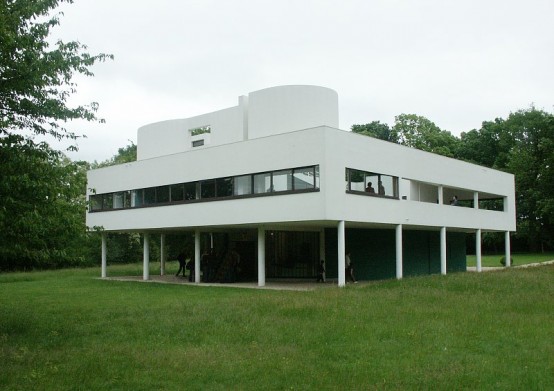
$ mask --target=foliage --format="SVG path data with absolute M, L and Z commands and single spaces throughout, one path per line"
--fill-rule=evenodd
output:
M 26 273 L 0 274 L 0 384 L 2 389 L 27 389 L 48 390 L 165 389 L 300 390 L 359 389 L 414 390 L 455 389 L 549 390 L 554 388 L 552 361 L 554 325 L 552 318 L 554 265 L 537 268 L 511 269 L 494 273 L 459 273 L 354 285 L 341 289 L 326 283 L 312 292 L 300 292 L 109 281 L 98 280 L 99 268 Z M 141 265 L 126 265 L 109 267 L 108 273 L 127 274 Z
M 211 128 L 210 124 L 205 126 L 194 128 L 189 130 L 191 134 L 191 136 L 195 136 L 208 133 L 211 133 Z
M 395 124 L 392 129 L 398 140 L 398 143 L 410 147 L 450 157 L 454 157 L 456 153 L 458 139 L 449 132 L 442 130 L 430 120 L 422 116 L 418 116 L 414 114 L 401 114 L 395 117 Z
M 450 157 L 454 157 L 457 151 L 459 140 L 449 132 L 441 129 L 427 118 L 413 114 L 401 114 L 395 117 L 395 123 L 392 128 L 387 124 L 376 121 L 360 125 L 354 124 L 351 128 L 352 132 L 364 135 L 422 150 Z
M 506 258 L 505 256 L 501 257 L 500 262 L 500 263 L 502 266 L 506 266 Z M 514 260 L 511 256 L 510 258 L 510 264 L 511 266 L 515 266 Z
M 499 169 L 505 169 L 509 156 L 509 151 L 513 148 L 514 144 L 513 139 L 504 130 L 505 120 L 498 118 L 493 121 L 484 121 L 480 129 L 461 133 L 460 140 L 456 157 L 471 162 L 488 167 Z
M 483 123 L 480 129 L 462 133 L 458 154 L 459 158 L 515 174 L 517 223 L 517 236 L 525 238 L 531 251 L 536 251 L 554 247 L 554 114 L 531 107 L 510 114 L 507 119 L 498 118 L 493 121 Z
M 413 114 L 401 114 L 395 117 L 395 123 L 392 128 L 377 121 L 362 125 L 353 125 L 352 130 L 357 133 L 391 141 L 414 148 L 463 160 L 514 174 L 516 182 L 517 240 L 527 242 L 527 249 L 534 251 L 554 248 L 554 114 L 532 108 L 510 113 L 507 119 L 497 118 L 492 121 L 483 122 L 481 128 L 462 133 L 459 139 L 446 131 L 442 130 L 427 118 Z M 485 234 L 483 238 L 485 244 L 493 248 L 502 245 L 503 239 L 502 235 Z M 497 206 L 491 202 L 482 204 L 493 210 Z
M 86 263 L 89 237 L 85 235 L 85 192 L 87 163 L 72 162 L 59 152 L 52 149 L 44 142 L 34 142 L 35 135 L 74 139 L 80 136 L 66 128 L 68 121 L 79 119 L 103 122 L 96 117 L 97 104 L 71 106 L 68 99 L 76 92 L 75 75 L 93 76 L 90 68 L 97 63 L 114 57 L 106 54 L 92 55 L 86 52 L 86 47 L 78 42 L 57 42 L 52 44 L 51 30 L 60 23 L 57 15 L 51 17 L 50 13 L 62 3 L 72 3 L 72 0 L 3 0 L 0 4 L 0 159 L 2 170 L 0 181 L 0 233 L 2 240 L 0 247 L 0 269 L 51 268 Z
M 380 121 L 374 121 L 368 124 L 358 125 L 354 124 L 351 128 L 352 132 L 395 143 L 398 143 L 398 135 L 394 132 L 392 130 L 388 124 L 384 123 L 380 123 Z
M 532 250 L 539 250 L 545 245 L 550 248 L 554 248 L 554 115 L 531 107 L 527 110 L 521 110 L 511 114 L 505 122 L 505 132 L 513 139 L 514 147 L 510 149 L 506 166 L 506 170 L 514 174 L 516 179 L 516 207 L 519 224 L 518 229 L 527 236 Z
M 92 169 L 110 166 L 118 164 L 133 162 L 137 160 L 137 145 L 133 143 L 134 142 L 129 140 L 130 144 L 124 147 L 118 149 L 118 153 L 111 158 L 99 163 L 95 161 L 91 166 Z
M 84 222 L 86 174 L 87 164 L 82 162 L 72 162 L 59 152 L 52 150 L 45 142 L 38 144 L 15 134 L 0 138 L 0 165 L 2 169 L 2 179 L 0 183 L 0 232 L 3 244 L 0 248 L 0 270 L 58 267 L 83 264 L 84 259 L 80 249 L 87 241 Z
M 66 42 L 58 41 L 51 50 L 48 40 L 52 28 L 59 24 L 58 16 L 49 17 L 49 13 L 63 2 L 72 3 L 72 0 L 5 0 L 0 3 L 0 136 L 20 134 L 24 131 L 39 135 L 49 135 L 58 139 L 65 138 L 75 139 L 78 135 L 66 128 L 64 122 L 76 119 L 84 119 L 90 121 L 96 121 L 97 102 L 82 106 L 70 107 L 67 100 L 76 90 L 76 84 L 72 79 L 75 73 L 92 77 L 90 69 L 95 63 L 114 57 L 106 54 L 91 55 L 85 51 L 87 47 L 77 42 Z

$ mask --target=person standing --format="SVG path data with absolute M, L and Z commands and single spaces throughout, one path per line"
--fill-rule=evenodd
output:
M 325 267 L 324 260 L 321 260 L 319 267 L 318 273 L 318 277 L 317 281 L 318 283 L 320 282 L 324 283 L 325 281 L 325 271 L 326 273 Z
M 176 276 L 180 276 L 179 275 L 182 270 L 182 274 L 184 278 L 185 277 L 186 269 L 186 255 L 184 251 L 183 250 L 177 257 L 178 262 L 179 260 L 179 269 L 177 273 L 176 272 Z
M 346 253 L 345 260 L 345 275 L 349 277 L 350 278 L 352 282 L 357 283 L 357 281 L 354 276 L 354 269 L 353 264 L 350 258 L 351 253 L 349 251 Z

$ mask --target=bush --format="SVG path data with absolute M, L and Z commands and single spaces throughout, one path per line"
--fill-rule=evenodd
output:
M 500 263 L 504 266 L 506 266 L 506 259 L 504 255 L 500 260 Z M 510 257 L 510 265 L 513 266 L 514 266 L 514 261 L 512 257 Z

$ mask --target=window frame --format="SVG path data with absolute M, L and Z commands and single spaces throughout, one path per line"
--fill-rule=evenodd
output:
M 319 164 L 291 168 L 279 169 L 254 173 L 206 179 L 195 181 L 156 186 L 99 194 L 89 195 L 90 205 L 89 212 L 101 212 L 114 210 L 135 209 L 140 208 L 214 201 L 239 199 L 314 192 L 320 192 L 319 181 Z M 287 189 L 275 191 L 273 185 L 273 174 L 290 171 L 290 188 L 287 184 Z M 313 180 L 311 187 L 296 189 L 294 182 L 296 172 L 312 172 Z M 235 195 L 236 178 L 249 178 L 249 193 Z M 259 175 L 265 175 L 265 178 L 269 177 L 269 188 L 265 189 L 265 179 L 264 183 L 264 192 L 255 193 L 255 178 Z M 218 189 L 218 183 L 226 180 L 230 181 L 231 194 L 219 194 Z M 124 208 L 113 208 L 113 198 L 116 193 L 124 193 Z M 168 187 L 169 201 L 160 202 L 157 195 L 158 189 Z M 172 190 L 176 186 L 182 187 L 183 199 L 173 200 Z M 213 186 L 213 196 L 208 197 L 202 196 L 203 189 L 205 185 Z M 112 207 L 104 208 L 104 204 L 112 197 Z M 93 202 L 100 202 L 101 208 L 93 207 Z M 194 193 L 194 197 L 190 196 Z

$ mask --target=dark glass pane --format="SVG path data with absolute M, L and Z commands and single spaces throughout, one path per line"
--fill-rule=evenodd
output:
M 232 176 L 227 178 L 220 178 L 216 180 L 216 183 L 217 197 L 223 197 L 232 196 L 233 194 L 233 180 Z
M 128 208 L 131 207 L 131 191 L 125 191 L 124 193 L 123 206 L 124 208 Z
M 89 199 L 90 201 L 90 207 L 92 211 L 102 210 L 103 195 L 90 195 Z
M 350 190 L 355 191 L 364 191 L 366 187 L 365 178 L 365 172 L 359 170 L 349 169 Z
M 171 202 L 175 202 L 184 200 L 184 188 L 183 184 L 176 184 L 170 186 L 171 194 Z
M 187 200 L 193 200 L 197 198 L 196 196 L 197 192 L 197 182 L 192 182 L 188 183 L 184 183 L 184 199 Z
M 147 188 L 145 189 L 144 190 L 144 205 L 151 205 L 155 203 L 156 201 L 156 188 Z
M 213 180 L 205 180 L 200 182 L 201 194 L 201 198 L 204 199 L 211 198 L 215 197 L 215 180 L 211 179 Z
M 113 193 L 108 193 L 110 194 L 104 194 L 103 197 L 103 209 L 113 209 Z
M 156 199 L 157 203 L 168 203 L 169 201 L 169 186 L 161 186 L 156 188 Z

